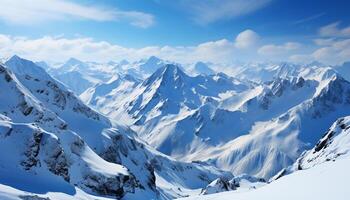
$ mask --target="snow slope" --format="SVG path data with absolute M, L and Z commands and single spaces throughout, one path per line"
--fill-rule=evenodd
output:
M 105 83 L 101 83 L 89 88 L 79 96 L 83 101 L 92 106 L 99 109 L 101 112 L 106 113 L 110 112 L 113 108 L 106 106 L 107 105 L 113 104 L 113 102 L 120 102 L 123 97 L 131 92 L 140 82 L 140 80 L 135 78 L 130 75 L 115 75 L 112 79 Z
M 350 157 L 345 157 L 347 158 L 339 159 L 335 162 L 330 162 L 319 165 L 307 170 L 299 171 L 290 175 L 286 176 L 263 187 L 243 192 L 236 191 L 226 192 L 209 195 L 185 198 L 187 200 L 192 200 L 196 199 L 205 200 L 230 200 L 234 199 L 245 200 L 250 200 L 257 199 L 261 200 L 282 199 L 286 200 L 305 199 L 310 199 L 327 200 L 332 199 L 343 200 L 347 200 L 350 194 L 348 187 L 348 181 L 350 177 L 349 173 L 347 173 L 350 162 Z
M 243 199 L 297 199 L 347 199 L 350 194 L 348 187 L 348 181 L 350 177 L 348 170 L 350 163 L 350 117 L 345 117 L 337 120 L 315 146 L 314 148 L 303 153 L 294 165 L 283 171 L 269 184 L 259 188 L 246 191 L 241 191 L 225 192 L 211 195 L 186 198 L 187 199 Z

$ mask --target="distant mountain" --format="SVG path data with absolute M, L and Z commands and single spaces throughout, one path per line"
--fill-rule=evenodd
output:
M 154 56 L 152 56 L 149 58 L 143 63 L 139 65 L 139 69 L 143 72 L 148 74 L 152 74 L 153 73 L 159 68 L 165 64 L 162 60 Z
M 50 68 L 49 73 L 55 78 L 63 83 L 77 95 L 79 95 L 89 88 L 96 84 L 107 81 L 116 73 L 114 69 L 115 67 L 113 63 L 107 64 L 102 64 L 90 62 L 84 62 L 74 58 L 71 58 L 68 60 L 58 68 Z
M 130 75 L 117 75 L 106 83 L 101 83 L 94 86 L 88 89 L 83 93 L 80 96 L 81 99 L 88 104 L 93 106 L 97 108 L 101 111 L 105 113 L 109 112 L 114 109 L 109 107 L 108 108 L 107 104 L 113 104 L 120 101 L 123 97 L 123 96 L 128 94 L 142 81 Z
M 292 76 L 308 76 L 308 74 L 317 75 L 317 70 L 328 67 L 328 66 L 321 63 L 314 62 L 304 65 L 295 64 L 291 63 L 283 62 L 281 63 L 252 63 L 245 64 L 236 67 L 239 68 L 231 75 L 239 79 L 244 80 L 248 80 L 256 82 L 261 83 L 268 81 L 271 81 L 276 78 L 284 78 Z
M 197 62 L 194 66 L 194 72 L 198 74 L 211 75 L 215 74 L 215 71 L 211 69 L 208 65 L 209 64 L 207 64 L 203 62 Z
M 82 93 L 87 89 L 100 82 L 101 81 L 88 76 L 86 76 L 82 74 L 78 71 L 71 71 L 69 72 L 65 72 L 57 74 L 54 77 L 62 82 L 67 85 L 68 88 L 75 92 L 76 95 L 78 95 Z
M 349 81 L 350 81 L 350 62 L 344 62 L 342 65 L 334 67 L 336 68 L 334 69 L 340 73 L 338 74 L 340 74 L 346 79 Z
M 35 62 L 35 64 L 44 69 L 47 71 L 50 70 L 50 66 L 44 61 L 38 61 L 40 62 Z

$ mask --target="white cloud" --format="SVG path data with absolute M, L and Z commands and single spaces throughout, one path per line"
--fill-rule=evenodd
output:
M 350 39 L 341 39 L 343 40 L 338 40 L 333 42 L 326 46 L 320 48 L 316 50 L 311 54 L 313 58 L 322 62 L 329 63 L 334 63 L 339 64 L 346 61 L 349 61 L 350 57 Z
M 271 44 L 265 45 L 258 49 L 258 53 L 262 55 L 269 56 L 276 56 L 286 54 L 296 50 L 300 48 L 301 46 L 301 44 L 300 43 L 292 42 L 288 42 L 281 45 L 277 45 Z
M 256 52 L 256 48 L 247 49 L 247 51 L 241 51 L 241 48 L 245 48 L 255 46 L 258 39 L 258 34 L 251 30 L 247 30 L 240 33 L 234 41 L 224 39 L 206 42 L 191 46 L 148 46 L 141 48 L 128 48 L 105 41 L 97 41 L 91 38 L 80 36 L 68 39 L 62 35 L 58 36 L 47 36 L 35 39 L 23 37 L 16 37 L 8 35 L 0 35 L 0 57 L 7 57 L 16 54 L 34 60 L 60 61 L 65 60 L 71 57 L 75 57 L 79 59 L 90 61 L 101 61 L 120 60 L 125 59 L 133 61 L 152 56 L 157 56 L 165 59 L 183 63 L 189 63 L 201 60 L 202 61 L 220 63 L 229 63 L 235 60 L 243 60 L 252 59 Z
M 0 18 L 7 23 L 19 24 L 21 25 L 36 24 L 44 22 L 61 20 L 74 19 L 101 21 L 125 21 L 135 26 L 146 28 L 154 24 L 154 16 L 150 14 L 136 11 L 124 11 L 115 9 L 99 7 L 95 5 L 89 5 L 89 6 L 71 2 L 67 0 L 23 0 L 19 1 L 9 0 L 0 0 L 1 6 Z
M 298 54 L 290 56 L 289 59 L 290 61 L 299 62 L 305 62 L 318 61 L 327 64 L 342 64 L 342 63 L 350 60 L 350 39 L 329 38 L 331 39 L 316 39 L 314 40 L 315 44 L 319 46 L 320 47 L 314 48 L 311 52 L 303 54 Z
M 258 44 L 264 42 L 263 38 L 258 37 L 258 34 L 251 30 L 246 30 L 238 34 L 234 41 L 225 39 L 205 42 L 197 45 L 187 46 L 148 46 L 141 48 L 128 48 L 105 41 L 97 41 L 91 38 L 80 36 L 73 38 L 65 38 L 63 35 L 59 36 L 47 36 L 34 39 L 23 37 L 18 37 L 7 35 L 0 35 L 0 57 L 7 57 L 16 54 L 23 57 L 37 61 L 41 60 L 52 61 L 61 61 L 73 57 L 83 60 L 90 61 L 101 61 L 120 60 L 125 59 L 133 61 L 148 57 L 153 55 L 165 59 L 183 63 L 191 63 L 201 60 L 201 61 L 225 64 L 231 63 L 234 61 L 283 61 L 288 60 L 298 62 L 308 62 L 314 60 L 329 64 L 337 64 L 349 60 L 350 56 L 350 39 L 328 38 L 314 39 L 315 45 L 305 45 L 295 42 L 288 42 L 280 44 L 266 44 L 259 47 Z
M 350 26 L 342 28 L 339 28 L 340 22 L 336 22 L 328 25 L 324 26 L 319 29 L 319 34 L 320 38 L 313 39 L 313 42 L 318 46 L 313 51 L 313 52 L 304 56 L 314 60 L 316 60 L 328 64 L 340 64 L 350 60 Z
M 235 46 L 240 49 L 245 49 L 253 47 L 257 44 L 260 38 L 258 34 L 255 32 L 249 29 L 248 29 L 238 34 L 235 40 Z
M 318 38 L 313 40 L 316 45 L 321 46 L 326 46 L 331 45 L 334 41 L 336 39 L 332 38 L 328 38 L 326 39 L 322 38 Z
M 230 19 L 241 16 L 249 14 L 264 7 L 269 4 L 273 0 L 199 0 L 201 1 L 193 0 L 182 0 L 184 8 L 188 10 L 193 16 L 195 21 L 200 24 L 207 24 L 215 22 L 221 20 Z
M 350 26 L 345 27 L 343 28 L 339 28 L 340 22 L 335 22 L 328 25 L 324 26 L 319 29 L 319 33 L 321 36 L 328 37 L 350 37 Z
M 48 36 L 36 39 L 32 39 L 20 37 L 16 37 L 0 34 L 0 57 L 8 57 L 17 54 L 26 58 L 34 60 L 60 61 L 65 60 L 71 57 L 75 57 L 83 60 L 98 61 L 103 61 L 127 59 L 132 61 L 148 57 L 154 55 L 166 59 L 173 60 L 179 62 L 193 62 L 199 60 L 214 62 L 228 62 L 233 56 L 235 49 L 233 41 L 224 40 L 212 41 L 200 44 L 196 46 L 178 46 L 174 47 L 170 46 L 150 46 L 142 48 L 127 48 L 104 41 L 96 41 L 91 38 L 82 37 L 70 39 L 59 37 L 54 37 Z
M 313 61 L 315 59 L 311 56 L 306 54 L 297 54 L 295 55 L 291 55 L 289 58 L 290 61 L 298 63 L 309 63 Z

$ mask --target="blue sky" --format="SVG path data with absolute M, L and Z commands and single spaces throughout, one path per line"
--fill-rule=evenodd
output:
M 237 60 L 248 61 L 271 60 L 280 60 L 305 62 L 314 60 L 318 60 L 328 63 L 340 63 L 346 60 L 350 55 L 350 50 L 346 47 L 350 39 L 350 1 L 346 0 L 235 0 L 104 0 L 97 1 L 87 0 L 24 0 L 18 1 L 0 0 L 1 5 L 0 22 L 0 52 L 4 56 L 14 53 L 20 54 L 34 59 L 53 60 L 66 59 L 69 55 L 86 59 L 102 60 L 107 59 L 118 60 L 123 58 L 136 59 L 154 54 L 161 57 L 183 62 L 191 62 L 197 60 L 202 60 L 216 62 L 224 61 L 229 62 Z M 57 56 L 52 56 L 46 51 L 51 50 L 60 51 Z M 97 51 L 95 57 L 88 54 Z M 332 54 L 342 54 L 336 58 Z M 6 47 L 14 44 L 19 47 Z M 73 48 L 68 45 L 79 45 Z M 79 48 L 84 50 L 79 53 Z M 189 52 L 195 52 L 189 56 Z

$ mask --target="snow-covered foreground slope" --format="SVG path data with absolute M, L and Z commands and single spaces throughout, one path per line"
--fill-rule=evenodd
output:
M 257 199 L 261 200 L 268 199 L 284 199 L 288 200 L 303 199 L 319 199 L 323 200 L 334 199 L 344 200 L 349 198 L 350 192 L 348 188 L 350 176 L 348 169 L 350 165 L 350 117 L 345 117 L 336 121 L 319 141 L 314 148 L 306 152 L 298 159 L 294 165 L 280 172 L 271 183 L 257 189 L 253 189 L 246 191 L 239 191 L 225 192 L 211 195 L 192 197 L 186 199 L 221 199 L 219 200 L 231 199 L 250 200 Z
M 50 196 L 47 192 L 55 193 L 51 197 L 55 199 L 55 195 L 68 196 L 81 195 L 93 198 L 97 196 L 131 199 L 167 199 L 182 196 L 194 190 L 204 187 L 212 181 L 219 177 L 233 177 L 230 173 L 221 171 L 214 167 L 195 163 L 185 163 L 176 161 L 154 150 L 136 137 L 133 131 L 114 122 L 85 105 L 71 92 L 44 71 L 36 72 L 37 66 L 11 64 L 10 66 L 0 66 L 0 84 L 3 92 L 0 92 L 0 122 L 0 134 L 1 152 L 11 152 L 11 155 L 6 153 L 0 154 L 0 168 L 1 184 L 6 192 L 9 186 L 15 190 L 22 190 L 21 194 L 26 191 L 29 195 Z M 44 187 L 40 190 L 40 182 L 46 183 Z M 16 59 L 19 63 L 28 61 L 21 59 Z
M 339 159 L 335 162 L 328 162 L 310 169 L 301 171 L 291 174 L 260 188 L 242 192 L 237 191 L 219 193 L 210 195 L 186 198 L 186 200 L 194 199 L 203 200 L 230 200 L 234 199 L 243 200 L 278 200 L 282 199 L 287 200 L 297 200 L 295 199 L 304 200 L 310 199 L 327 200 L 331 199 L 346 200 L 350 197 L 350 191 L 348 187 L 350 176 L 348 169 L 350 165 L 350 158 L 349 156 L 345 158 Z

